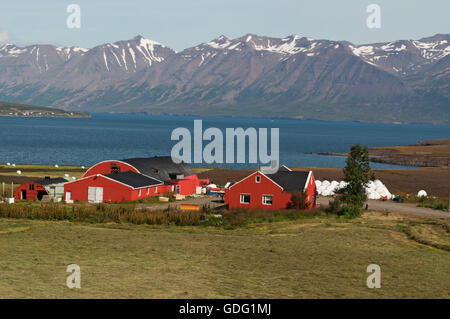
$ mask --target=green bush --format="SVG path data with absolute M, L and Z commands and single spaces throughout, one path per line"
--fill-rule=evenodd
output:
M 303 210 L 308 208 L 309 207 L 309 203 L 307 201 L 307 194 L 304 192 L 293 192 L 291 197 L 291 201 L 288 205 L 289 210 L 290 209 L 294 209 Z
M 361 207 L 360 207 L 356 205 L 347 205 L 343 207 L 342 211 L 342 215 L 346 218 L 355 218 L 360 216 L 362 212 Z
M 325 212 L 328 214 L 338 215 L 338 216 L 342 215 L 343 204 L 341 200 L 338 197 L 333 200 L 329 202 L 329 206 L 325 209 Z

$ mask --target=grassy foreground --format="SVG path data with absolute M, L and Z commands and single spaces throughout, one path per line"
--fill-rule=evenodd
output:
M 93 224 L 64 221 L 49 221 L 14 219 L 0 219 L 0 298 L 241 298 L 440 298 L 450 298 L 450 273 L 449 224 L 441 221 L 408 218 L 393 214 L 369 213 L 362 218 L 347 220 L 330 217 L 305 218 L 289 221 L 255 224 L 228 230 L 219 227 L 185 226 L 160 226 L 117 224 Z M 373 263 L 381 265 L 382 289 L 367 289 L 366 284 L 366 267 Z M 66 266 L 73 263 L 81 265 L 81 290 L 66 288 Z

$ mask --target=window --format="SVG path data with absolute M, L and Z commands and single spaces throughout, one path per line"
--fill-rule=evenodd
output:
M 262 203 L 265 205 L 272 205 L 273 199 L 273 195 L 263 195 L 262 199 Z
M 260 175 L 256 175 L 255 180 L 256 183 L 260 183 L 261 180 L 261 176 Z
M 141 189 L 139 189 L 138 191 L 138 195 L 140 198 L 141 194 Z
M 156 186 L 154 190 L 155 193 L 157 193 L 157 191 L 158 187 Z
M 29 184 L 29 190 L 31 191 L 35 189 L 34 186 L 34 184 Z
M 150 188 L 147 188 L 147 195 L 151 194 L 150 193 Z
M 240 203 L 243 204 L 249 204 L 250 202 L 250 194 L 240 194 Z

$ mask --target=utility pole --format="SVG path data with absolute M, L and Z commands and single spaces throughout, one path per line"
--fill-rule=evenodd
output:
M 12 181 L 11 186 L 11 198 L 14 198 L 14 184 Z
M 2 182 L 2 197 L 6 196 L 5 195 L 5 182 Z

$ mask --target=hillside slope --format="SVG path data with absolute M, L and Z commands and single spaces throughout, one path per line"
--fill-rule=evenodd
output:
M 328 120 L 342 120 L 433 123 L 450 124 L 450 78 L 450 35 L 440 34 L 418 40 L 403 40 L 386 43 L 357 45 L 344 41 L 319 40 L 295 35 L 280 39 L 250 34 L 234 39 L 221 36 L 209 42 L 177 52 L 160 43 L 138 36 L 130 40 L 105 44 L 89 49 L 73 47 L 63 48 L 47 45 L 36 45 L 22 48 L 12 45 L 0 47 L 0 99 L 16 102 L 58 106 L 73 110 L 119 112 L 134 112 L 269 117 L 292 117 Z

